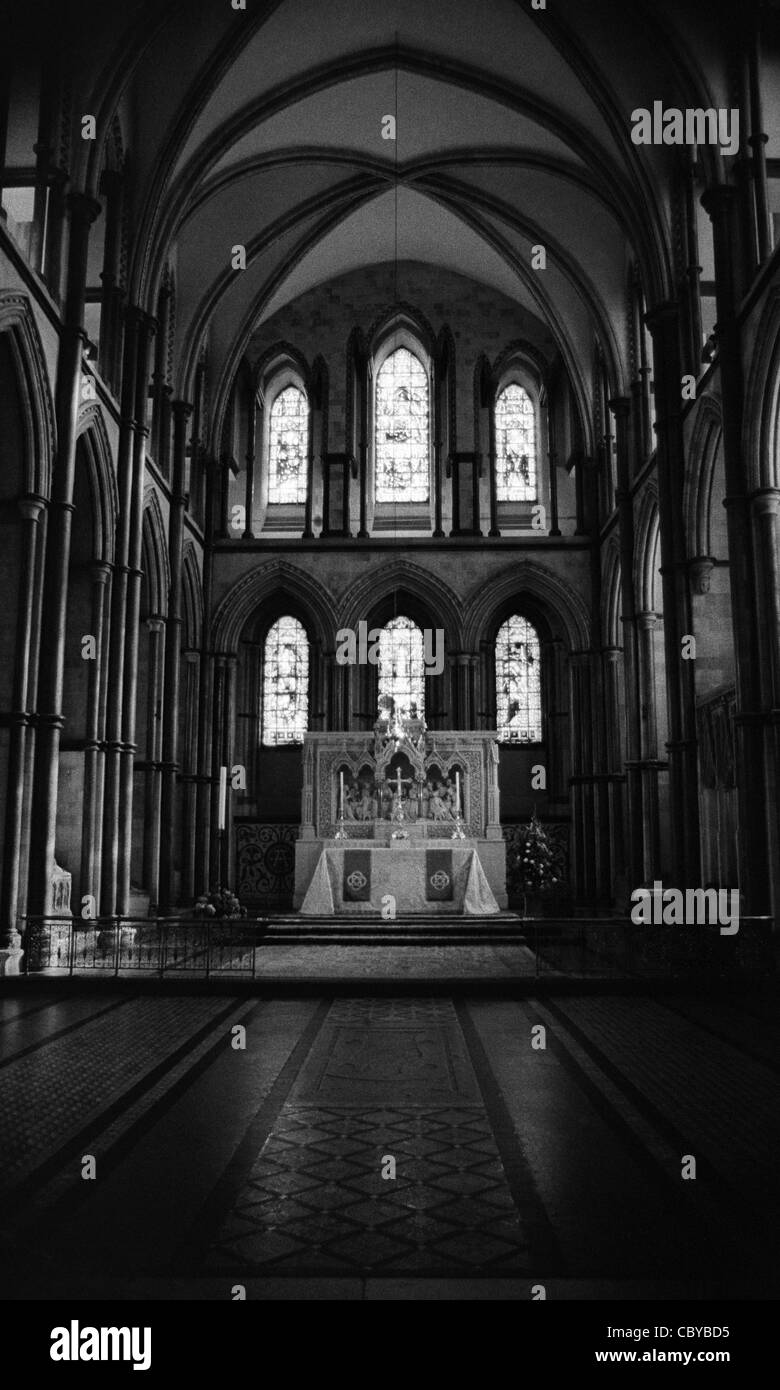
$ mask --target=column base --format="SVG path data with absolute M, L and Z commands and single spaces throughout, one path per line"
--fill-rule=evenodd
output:
M 22 947 L 11 946 L 0 948 L 0 978 L 18 976 L 22 974 L 21 964 L 24 953 Z

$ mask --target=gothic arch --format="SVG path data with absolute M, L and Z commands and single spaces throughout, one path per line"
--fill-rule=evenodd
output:
M 623 644 L 621 616 L 622 599 L 621 586 L 621 562 L 619 546 L 611 539 L 605 551 L 602 587 L 602 630 L 605 647 L 621 648 Z
M 383 310 L 373 322 L 366 336 L 368 361 L 371 361 L 382 348 L 387 339 L 399 331 L 405 332 L 412 337 L 417 339 L 432 364 L 436 355 L 436 338 L 432 327 L 427 318 L 416 307 L 404 302 L 400 302 Z
M 43 497 L 50 496 L 52 465 L 56 443 L 56 430 L 52 397 L 41 339 L 28 298 L 18 292 L 0 292 L 0 333 L 7 333 L 20 385 L 20 395 L 25 413 L 26 455 L 24 465 L 27 493 Z
M 182 566 L 182 585 L 184 621 L 182 635 L 182 647 L 187 650 L 196 650 L 201 646 L 203 621 L 203 603 L 202 580 L 196 557 L 196 552 L 192 541 L 188 541 L 184 547 Z
M 165 531 L 160 505 L 155 490 L 149 489 L 145 498 L 142 539 L 143 553 L 143 567 L 146 580 L 149 616 L 167 616 L 170 576 Z
M 286 341 L 279 341 L 267 349 L 256 362 L 253 373 L 255 391 L 262 391 L 282 372 L 289 369 L 300 377 L 308 395 L 311 384 L 311 371 L 307 360 L 297 347 Z
M 590 642 L 590 623 L 586 603 L 568 583 L 539 563 L 531 561 L 522 561 L 492 578 L 489 584 L 480 583 L 466 601 L 464 613 L 464 644 L 467 650 L 477 651 L 495 616 L 511 599 L 529 595 L 550 615 L 557 619 L 570 651 L 587 650 Z
M 638 512 L 636 526 L 634 565 L 634 584 L 638 611 L 662 613 L 662 601 L 656 609 L 657 585 L 657 572 L 659 560 L 660 522 L 657 491 L 654 484 L 648 484 L 643 493 Z
M 98 405 L 90 403 L 80 409 L 77 425 L 77 439 L 83 439 L 92 494 L 95 543 L 95 559 L 113 563 L 118 509 L 118 499 L 115 473 L 112 463 L 110 445 L 102 411 Z
M 234 584 L 221 600 L 215 611 L 212 624 L 212 643 L 215 653 L 236 654 L 243 629 L 260 606 L 276 595 L 286 594 L 306 611 L 325 651 L 335 649 L 336 620 L 334 599 L 322 584 L 314 581 L 308 574 L 285 561 L 275 560 L 259 566 Z
M 684 503 L 688 552 L 693 557 L 710 557 L 713 552 L 711 529 L 713 490 L 718 452 L 722 438 L 722 422 L 720 406 L 711 396 L 705 396 L 700 403 L 688 451 Z
M 751 476 L 751 483 L 754 488 L 780 488 L 780 287 L 774 286 L 767 296 L 767 301 L 758 326 L 746 393 L 746 406 L 744 417 L 743 446 Z
M 462 628 L 459 599 L 453 590 L 432 572 L 412 562 L 401 560 L 395 560 L 371 570 L 352 585 L 342 596 L 339 606 L 339 626 L 356 630 L 359 621 L 366 619 L 368 613 L 399 590 L 410 590 L 419 594 L 423 604 L 430 611 L 434 624 L 444 629 L 446 648 L 451 651 L 460 649 L 462 642 Z

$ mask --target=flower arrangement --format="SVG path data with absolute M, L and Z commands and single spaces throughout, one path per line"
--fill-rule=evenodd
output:
M 196 917 L 213 917 L 219 919 L 236 919 L 245 918 L 247 914 L 246 908 L 241 905 L 238 897 L 229 890 L 219 886 L 200 896 L 195 902 L 193 911 Z
M 530 824 L 524 841 L 518 852 L 517 861 L 517 874 L 524 893 L 537 893 L 550 889 L 558 883 L 558 878 L 555 872 L 554 851 L 549 839 L 540 823 L 534 810 Z

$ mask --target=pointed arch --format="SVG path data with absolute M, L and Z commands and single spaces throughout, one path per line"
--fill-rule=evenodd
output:
M 42 497 L 50 496 L 53 459 L 56 446 L 56 431 L 53 402 L 44 353 L 37 325 L 27 296 L 14 292 L 0 292 L 0 333 L 7 333 L 20 387 L 20 398 L 23 404 L 26 441 L 24 470 L 27 493 Z
M 110 445 L 101 407 L 94 403 L 88 403 L 80 409 L 77 424 L 77 439 L 83 440 L 88 470 L 93 509 L 95 559 L 113 563 L 118 511 L 119 505 L 115 471 L 112 463 Z
M 509 567 L 491 579 L 489 584 L 479 583 L 467 599 L 464 610 L 464 645 L 467 650 L 476 650 L 495 620 L 495 616 L 509 602 L 529 596 L 548 618 L 552 636 L 562 638 L 570 651 L 587 650 L 590 644 L 590 619 L 586 604 L 577 592 L 561 577 L 537 562 L 524 561 Z
M 357 623 L 375 612 L 381 612 L 384 606 L 398 595 L 411 595 L 417 611 L 426 610 L 431 624 L 444 630 L 446 650 L 460 650 L 462 630 L 460 613 L 461 603 L 455 592 L 431 570 L 407 560 L 395 560 L 387 564 L 379 564 L 350 586 L 342 596 L 338 611 L 338 627 L 357 630 Z
M 769 293 L 757 330 L 754 351 L 747 384 L 743 436 L 743 446 L 751 476 L 752 488 L 780 488 L 780 288 L 776 284 Z
M 183 633 L 183 647 L 187 650 L 197 650 L 201 647 L 203 622 L 203 601 L 202 578 L 198 564 L 196 550 L 193 543 L 190 539 L 184 546 L 182 565 L 182 585 L 184 618 Z
M 713 491 L 717 459 L 722 439 L 722 417 L 719 403 L 711 396 L 705 396 L 699 401 L 695 423 L 688 450 L 684 499 L 688 553 L 693 557 L 709 557 L 713 554 L 712 521 Z
M 223 597 L 214 614 L 212 625 L 212 639 L 215 652 L 236 655 L 242 631 L 260 606 L 282 597 L 290 598 L 298 608 L 307 613 L 324 650 L 334 650 L 336 640 L 335 601 L 322 583 L 314 581 L 309 574 L 286 561 L 274 560 L 258 567 L 240 579 Z
M 146 580 L 149 616 L 167 616 L 170 575 L 165 529 L 159 501 L 155 489 L 148 488 L 145 495 L 142 527 L 142 563 Z
M 623 648 L 623 639 L 621 616 L 622 601 L 621 578 L 621 560 L 619 546 L 611 537 L 604 554 L 604 569 L 602 583 L 602 627 L 604 646 L 615 648 Z
M 634 586 L 638 611 L 662 613 L 663 605 L 661 599 L 656 608 L 656 603 L 660 598 L 658 579 L 660 532 L 660 519 L 656 484 L 651 480 L 643 491 L 636 522 L 634 561 Z

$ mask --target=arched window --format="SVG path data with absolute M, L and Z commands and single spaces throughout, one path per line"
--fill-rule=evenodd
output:
M 377 373 L 375 391 L 375 499 L 377 503 L 401 503 L 428 502 L 430 489 L 429 468 L 429 391 L 428 374 L 421 360 L 406 347 L 398 347 L 386 357 Z
M 500 391 L 495 404 L 496 493 L 498 502 L 534 501 L 537 497 L 537 436 L 535 407 L 527 391 L 519 383 L 511 382 Z
M 403 616 L 397 616 L 382 629 L 379 640 L 378 685 L 378 708 L 380 717 L 424 717 L 424 660 L 422 631 L 411 620 Z
M 499 740 L 506 742 L 539 742 L 542 736 L 541 691 L 540 669 L 541 665 L 539 640 L 535 629 L 526 619 L 514 614 L 502 624 L 497 635 L 495 650 L 496 680 L 497 726 Z
M 301 743 L 308 724 L 308 699 L 309 645 L 305 629 L 299 621 L 291 616 L 283 616 L 272 625 L 267 634 L 264 649 L 262 723 L 262 743 L 270 746 Z
M 270 413 L 268 441 L 268 504 L 300 504 L 306 501 L 308 452 L 308 427 L 309 407 L 305 393 L 297 386 L 289 385 L 279 392 L 273 401 Z

